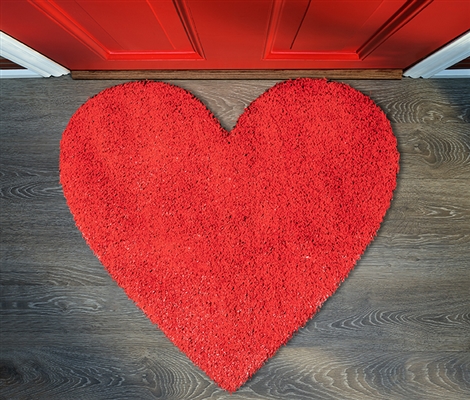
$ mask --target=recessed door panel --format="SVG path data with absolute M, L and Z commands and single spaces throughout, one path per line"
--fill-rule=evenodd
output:
M 322 61 L 359 61 L 365 58 L 371 51 L 371 47 L 376 47 L 391 36 L 399 29 L 410 21 L 433 1 L 431 0 L 369 0 L 359 1 L 331 0 L 327 1 L 321 0 L 274 0 L 272 15 L 268 31 L 265 59 L 301 59 Z
M 196 34 L 185 17 L 183 2 L 164 0 L 108 1 L 66 0 L 29 0 L 30 3 L 101 57 L 107 60 L 184 59 L 202 59 L 201 55 L 193 44 L 198 42 Z

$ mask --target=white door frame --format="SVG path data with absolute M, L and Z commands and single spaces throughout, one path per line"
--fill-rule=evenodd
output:
M 449 67 L 470 56 L 470 30 L 468 32 L 459 37 L 417 64 L 405 71 L 403 75 L 407 77 L 416 78 L 470 78 L 470 69 L 446 69 Z
M 0 70 L 0 78 L 34 78 L 66 75 L 70 73 L 70 71 L 8 35 L 0 31 L 0 55 L 5 58 L 27 69 Z

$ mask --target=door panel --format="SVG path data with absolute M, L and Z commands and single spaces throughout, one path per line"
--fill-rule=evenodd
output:
M 112 3 L 108 1 L 72 0 L 28 0 L 31 4 L 99 56 L 105 60 L 131 60 L 135 61 L 154 59 L 202 59 L 201 55 L 192 47 L 192 42 L 198 42 L 196 36 L 184 17 L 184 12 L 180 13 L 177 7 L 178 2 L 166 1 L 116 1 Z
M 337 0 L 321 1 L 309 0 L 301 1 L 275 0 L 272 17 L 268 31 L 268 39 L 265 56 L 266 59 L 304 59 L 322 61 L 351 61 L 355 60 L 360 61 L 366 58 L 374 48 L 386 40 L 430 4 L 433 0 L 416 1 L 396 0 L 376 0 L 354 1 Z
M 208 0 L 1 0 L 0 29 L 71 70 L 203 69 L 355 69 L 406 68 L 423 58 L 470 28 L 470 0 Z
M 390 2 L 374 1 L 336 1 L 309 1 L 305 15 L 290 48 L 295 51 L 333 52 L 338 53 L 356 52 L 357 44 L 373 34 L 404 1 L 393 3 L 389 13 L 384 15 L 374 15 L 383 4 L 390 5 Z M 367 31 L 363 25 L 368 22 Z M 339 9 L 343 11 L 340 13 L 335 11 Z

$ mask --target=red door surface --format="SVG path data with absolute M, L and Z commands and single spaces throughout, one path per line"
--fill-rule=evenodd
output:
M 71 70 L 202 69 L 360 69 L 405 68 L 423 58 L 470 28 L 470 0 L 203 0 L 1 0 L 1 30 Z

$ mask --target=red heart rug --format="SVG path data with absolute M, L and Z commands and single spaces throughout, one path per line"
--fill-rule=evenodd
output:
M 232 132 L 227 132 L 201 102 L 185 90 L 168 84 L 150 81 L 129 83 L 110 88 L 89 99 L 71 118 L 61 140 L 60 177 L 64 193 L 77 225 L 89 246 L 125 292 L 166 335 L 177 346 L 216 383 L 228 391 L 235 391 L 309 320 L 346 277 L 374 237 L 390 204 L 396 184 L 399 157 L 396 140 L 386 116 L 371 99 L 347 85 L 324 80 L 298 79 L 277 84 L 259 97 L 243 112 Z

